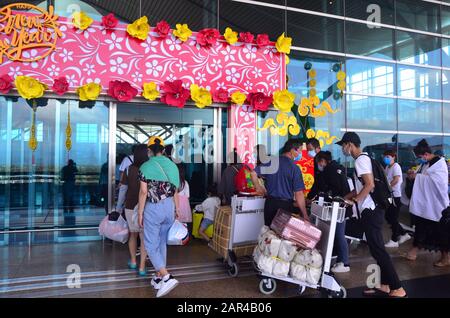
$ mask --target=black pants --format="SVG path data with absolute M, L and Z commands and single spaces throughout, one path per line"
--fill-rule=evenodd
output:
M 292 213 L 293 211 L 293 203 L 292 201 L 276 199 L 274 198 L 267 198 L 265 202 L 264 211 L 265 226 L 270 226 L 272 222 L 273 219 L 280 208 L 288 212 Z
M 392 241 L 397 242 L 399 237 L 400 236 L 406 234 L 406 231 L 403 229 L 398 220 L 399 219 L 399 215 L 401 204 L 401 199 L 400 197 L 396 197 L 395 199 L 394 197 L 395 202 L 395 206 L 393 205 L 390 206 L 385 216 L 386 221 L 390 224 L 392 231 Z
M 381 271 L 381 284 L 389 286 L 391 290 L 393 290 L 401 288 L 401 284 L 389 254 L 385 250 L 382 232 L 382 228 L 384 220 L 384 211 L 378 208 L 374 210 L 366 209 L 361 213 L 361 218 L 370 252 L 372 256 L 377 262 Z

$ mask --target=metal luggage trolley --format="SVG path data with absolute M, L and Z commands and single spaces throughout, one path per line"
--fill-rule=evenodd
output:
M 280 277 L 260 272 L 261 278 L 259 286 L 261 292 L 265 294 L 272 294 L 276 289 L 276 280 L 280 280 L 298 285 L 300 294 L 304 293 L 306 287 L 319 290 L 326 296 L 330 298 L 346 298 L 347 294 L 346 289 L 336 281 L 334 274 L 330 272 L 332 255 L 336 228 L 336 224 L 344 221 L 345 217 L 345 205 L 339 202 L 327 203 L 323 203 L 319 205 L 318 201 L 314 201 L 311 206 L 311 214 L 315 216 L 315 224 L 322 232 L 321 238 L 316 248 L 320 251 L 323 258 L 323 265 L 321 278 L 318 284 L 314 285 L 288 277 Z
M 264 224 L 264 210 L 265 198 L 260 196 L 246 197 L 239 197 L 235 194 L 232 198 L 231 206 L 232 210 L 230 236 L 228 246 L 228 256 L 226 261 L 229 267 L 228 273 L 235 278 L 239 274 L 238 258 L 234 250 L 237 248 L 245 246 L 253 246 L 257 244 L 260 230 Z M 249 254 L 250 256 L 253 251 L 253 247 Z

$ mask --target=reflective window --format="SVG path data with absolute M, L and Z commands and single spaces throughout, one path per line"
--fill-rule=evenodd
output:
M 314 11 L 328 13 L 343 16 L 343 0 L 325 0 L 305 1 L 291 0 L 287 0 L 287 6 L 292 7 L 304 9 Z
M 413 131 L 436 132 L 442 132 L 442 103 L 438 102 L 422 101 L 406 100 L 398 99 L 398 126 L 400 131 Z
M 443 103 L 443 129 L 444 133 L 450 133 L 450 103 Z
M 394 65 L 384 63 L 354 59 L 349 59 L 346 64 L 347 78 L 347 90 L 356 93 L 369 94 L 390 95 L 394 95 Z
M 444 154 L 447 161 L 447 163 L 449 159 L 450 161 L 450 137 L 447 136 L 443 138 L 444 142 L 443 149 Z M 449 178 L 449 185 L 450 183 L 450 176 Z M 450 170 L 450 165 L 449 167 L 449 172 Z
M 442 66 L 450 68 L 450 39 L 442 38 Z
M 443 99 L 446 100 L 450 100 L 450 71 L 446 70 L 443 70 L 442 73 L 442 77 L 443 95 Z
M 325 50 L 339 52 L 343 52 L 343 42 L 344 22 L 341 20 L 305 14 L 297 12 L 287 11 L 288 33 L 293 39 L 293 45 L 298 46 L 322 50 Z
M 367 56 L 386 59 L 393 59 L 393 40 L 394 32 L 392 29 L 384 28 L 372 28 L 370 25 L 346 21 L 346 52 L 352 54 Z
M 442 34 L 450 35 L 450 7 L 446 6 L 442 6 L 441 9 L 441 22 Z
M 231 27 L 234 31 L 241 32 L 252 32 L 255 36 L 258 34 L 267 33 L 272 41 L 276 41 L 277 37 L 283 33 L 285 29 L 285 11 L 280 9 L 236 2 L 228 0 L 220 0 L 220 15 L 219 28 L 222 34 L 225 31 L 226 27 Z
M 411 32 L 396 31 L 397 60 L 404 62 L 410 63 L 431 65 L 440 66 L 441 64 L 441 47 L 440 38 Z
M 354 0 L 350 1 L 345 1 L 345 15 L 348 17 L 355 18 L 363 20 L 368 20 L 372 22 L 380 22 L 386 24 L 394 25 L 394 5 L 393 0 Z M 381 21 L 376 20 L 379 17 Z
M 429 3 L 424 1 L 410 0 L 396 0 L 396 22 L 397 26 L 413 29 L 421 30 L 430 32 L 439 33 L 440 31 L 439 4 Z
M 399 134 L 398 155 L 399 163 L 402 167 L 402 171 L 406 171 L 410 168 L 417 165 L 418 161 L 415 156 L 413 149 L 421 139 L 426 139 L 432 150 L 434 152 L 438 150 L 443 150 L 443 137 L 441 136 L 414 135 L 407 134 Z
M 346 104 L 347 119 L 347 125 L 349 129 L 353 128 L 358 129 L 372 129 L 395 130 L 397 129 L 396 120 L 396 113 L 397 115 L 395 99 L 390 98 L 372 97 L 353 95 L 346 95 L 347 105 Z
M 397 81 L 398 95 L 404 97 L 426 98 L 441 99 L 440 70 L 425 68 L 398 65 Z

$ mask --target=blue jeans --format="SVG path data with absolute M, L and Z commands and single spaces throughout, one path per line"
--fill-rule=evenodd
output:
M 162 268 L 166 268 L 167 248 L 167 238 L 168 232 L 174 221 L 175 215 L 174 199 L 172 197 L 163 200 L 157 203 L 153 203 L 147 202 L 144 211 L 144 244 L 151 262 L 153 265 L 156 271 L 160 271 Z
M 347 241 L 345 237 L 345 225 L 346 223 L 344 219 L 344 222 L 336 224 L 335 242 L 336 246 L 337 256 L 337 262 L 341 262 L 348 267 L 349 263 L 349 250 Z

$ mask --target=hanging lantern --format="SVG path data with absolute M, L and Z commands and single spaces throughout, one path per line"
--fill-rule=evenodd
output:
M 32 122 L 30 130 L 30 137 L 28 143 L 28 147 L 34 152 L 37 148 L 38 143 L 36 137 L 36 116 L 37 104 L 36 100 L 33 100 L 33 105 Z
M 67 124 L 65 133 L 66 135 L 65 146 L 68 152 L 71 150 L 72 144 L 71 137 L 72 133 L 70 119 L 70 101 L 68 107 L 68 111 Z
M 309 70 L 312 68 L 312 63 L 310 62 L 306 62 L 304 65 L 304 69 L 308 71 Z
M 333 72 L 339 72 L 341 69 L 341 67 L 339 63 L 335 63 L 332 67 Z
M 341 93 L 339 92 L 335 92 L 333 95 L 333 99 L 335 100 L 339 100 L 341 97 Z

